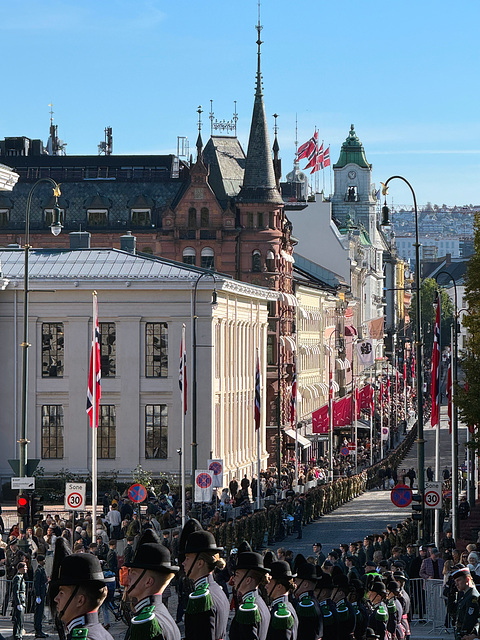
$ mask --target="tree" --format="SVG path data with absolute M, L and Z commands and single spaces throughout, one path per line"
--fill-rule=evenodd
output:
M 471 447 L 480 451 L 480 436 L 478 430 L 480 423 L 480 278 L 480 214 L 476 213 L 474 220 L 474 252 L 468 264 L 465 280 L 465 295 L 469 312 L 463 318 L 463 323 L 467 329 L 467 338 L 465 348 L 459 355 L 460 364 L 466 382 L 465 386 L 458 385 L 456 391 L 456 400 L 460 419 L 468 425 L 472 425 L 475 430 L 471 442 Z
M 441 343 L 442 351 L 450 342 L 450 330 L 454 314 L 453 304 L 445 290 L 432 278 L 426 278 L 421 284 L 421 290 L 420 294 L 421 304 L 421 322 L 425 356 L 430 359 L 433 343 L 433 333 L 436 315 L 436 292 L 439 291 L 441 299 Z M 415 292 L 412 296 L 411 306 L 409 312 L 411 319 L 412 326 L 415 327 L 416 321 L 416 295 Z

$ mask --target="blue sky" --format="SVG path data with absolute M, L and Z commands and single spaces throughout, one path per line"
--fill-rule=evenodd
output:
M 262 0 L 262 66 L 267 114 L 279 113 L 279 136 L 284 176 L 293 163 L 296 112 L 298 116 L 300 144 L 310 137 L 317 125 L 320 138 L 331 144 L 331 158 L 335 161 L 352 122 L 364 146 L 377 184 L 393 174 L 402 174 L 414 185 L 419 203 L 480 204 L 479 177 L 480 166 L 478 56 L 477 45 L 480 10 L 479 0 L 463 0 L 460 4 L 444 0 L 360 1 Z M 47 140 L 49 121 L 49 102 L 53 102 L 60 137 L 68 143 L 68 154 L 95 154 L 105 126 L 113 126 L 115 154 L 174 153 L 177 135 L 186 135 L 194 148 L 198 105 L 204 106 L 204 141 L 208 140 L 210 98 L 217 118 L 231 119 L 235 99 L 239 115 L 238 136 L 246 149 L 252 108 L 256 65 L 257 0 L 41 0 L 2 1 L 0 31 L 2 38 L 2 97 L 0 109 L 0 137 L 20 135 Z M 410 195 L 399 181 L 391 184 L 389 202 L 410 204 Z

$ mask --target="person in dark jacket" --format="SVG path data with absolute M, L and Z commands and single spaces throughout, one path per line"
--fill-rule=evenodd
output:
M 237 494 L 239 485 L 238 484 L 235 477 L 233 477 L 229 484 L 229 488 L 232 500 L 234 500 Z
M 270 580 L 266 586 L 265 589 L 271 603 L 270 610 L 270 622 L 267 634 L 267 640 L 296 640 L 298 631 L 298 618 L 294 607 L 289 600 L 289 593 L 293 591 L 294 587 L 293 577 L 290 566 L 286 561 L 278 561 L 272 563 L 269 568 Z
M 129 563 L 132 559 L 134 554 L 134 549 L 133 545 L 134 541 L 134 537 L 130 536 L 126 539 L 127 543 L 124 550 L 124 564 L 125 564 Z
M 186 576 L 194 582 L 194 591 L 189 596 L 185 613 L 185 640 L 222 640 L 226 637 L 228 617 L 230 608 L 228 600 L 222 588 L 213 578 L 213 571 L 225 568 L 225 562 L 219 555 L 223 549 L 217 547 L 214 536 L 209 531 L 194 531 L 187 538 L 184 552 L 185 558 L 183 565 Z
M 39 554 L 37 557 L 38 566 L 34 574 L 33 581 L 35 600 L 34 625 L 36 638 L 45 638 L 49 636 L 43 632 L 42 627 L 43 616 L 45 605 L 45 601 L 47 590 L 48 581 L 44 565 L 45 565 L 45 557 Z
M 270 613 L 267 606 L 259 594 L 258 589 L 260 583 L 264 581 L 267 570 L 264 566 L 262 556 L 256 552 L 246 551 L 238 554 L 237 564 L 233 579 L 233 584 L 236 596 L 236 614 L 231 623 L 229 634 L 229 640 L 266 640 L 270 619 Z
M 26 588 L 25 575 L 27 570 L 27 566 L 25 562 L 22 561 L 17 564 L 17 571 L 12 581 L 11 589 L 12 597 L 12 608 L 13 636 L 14 640 L 21 640 L 22 636 L 24 633 L 24 618 L 26 606 Z
M 317 640 L 323 636 L 323 621 L 320 608 L 320 604 L 314 594 L 317 580 L 317 567 L 305 561 L 299 564 L 296 570 L 295 585 L 296 608 L 298 620 L 298 637 L 302 640 Z
M 116 550 L 116 540 L 109 540 L 109 549 L 106 560 L 109 571 L 115 574 L 116 577 L 118 577 L 118 556 Z

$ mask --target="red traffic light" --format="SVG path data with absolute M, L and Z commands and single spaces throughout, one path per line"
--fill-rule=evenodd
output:
M 30 499 L 28 495 L 17 495 L 17 515 L 20 517 L 28 517 L 30 508 Z
M 18 506 L 20 507 L 24 507 L 28 505 L 28 499 L 22 496 L 21 495 L 18 499 Z

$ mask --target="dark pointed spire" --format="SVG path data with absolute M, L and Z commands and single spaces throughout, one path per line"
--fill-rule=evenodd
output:
M 279 145 L 277 136 L 278 130 L 277 122 L 278 114 L 275 113 L 273 116 L 275 120 L 274 131 L 275 136 L 273 146 L 273 162 L 274 172 L 277 189 L 280 190 L 281 168 L 281 161 L 279 158 Z
M 268 129 L 263 99 L 261 65 L 261 40 L 260 35 L 262 28 L 260 21 L 260 1 L 259 3 L 259 16 L 256 28 L 258 34 L 257 43 L 257 66 L 255 98 L 244 175 L 244 181 L 238 197 L 238 201 L 257 203 L 267 202 L 274 204 L 283 204 L 282 198 L 276 184 L 269 139 Z
M 199 106 L 197 110 L 198 116 L 198 135 L 196 144 L 197 150 L 197 162 L 201 160 L 202 160 L 203 143 L 201 135 L 201 130 L 202 126 L 201 115 L 203 111 L 201 106 Z

